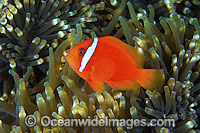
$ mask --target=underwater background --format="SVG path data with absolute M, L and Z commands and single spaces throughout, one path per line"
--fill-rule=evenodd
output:
M 0 0 L 0 133 L 15 132 L 19 133 L 24 132 L 88 132 L 165 132 L 186 132 L 191 133 L 200 132 L 200 46 L 200 0 L 194 0 L 100 0 Z M 76 74 L 70 67 L 66 59 L 66 55 L 70 48 L 84 40 L 95 37 L 108 36 L 116 37 L 133 47 L 142 48 L 147 59 L 146 63 L 144 68 L 150 68 L 163 69 L 165 76 L 165 84 L 161 90 L 147 91 L 142 88 L 139 97 L 134 97 L 131 91 L 122 91 L 114 90 L 107 86 L 107 91 L 101 94 L 94 92 L 87 83 Z M 176 127 L 143 127 L 141 126 L 128 129 L 122 126 L 108 127 L 43 127 L 40 122 L 41 117 L 48 114 L 52 118 L 60 119 L 69 118 L 85 118 L 97 116 L 100 118 L 107 116 L 110 118 L 157 119 L 163 119 L 168 118 L 175 119 L 176 123 Z M 37 119 L 36 125 L 30 128 L 26 126 L 24 118 L 29 115 L 34 115 Z

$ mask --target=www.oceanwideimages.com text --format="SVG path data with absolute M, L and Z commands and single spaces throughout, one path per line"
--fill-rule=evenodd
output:
M 106 116 L 103 118 L 99 118 L 96 116 L 93 117 L 95 118 L 91 118 L 89 117 L 85 119 L 52 119 L 48 116 L 42 116 L 40 121 L 41 125 L 45 127 L 52 126 L 52 127 L 55 126 L 63 127 L 61 126 L 70 127 L 78 126 L 85 127 L 105 127 L 120 126 L 127 127 L 127 129 L 131 129 L 134 127 L 140 127 L 138 126 L 147 127 L 161 126 L 170 127 L 175 127 L 175 120 L 173 119 L 149 119 L 151 120 L 143 119 L 111 119 Z M 37 121 L 34 115 L 28 115 L 25 120 L 25 124 L 30 127 L 34 127 L 35 126 Z

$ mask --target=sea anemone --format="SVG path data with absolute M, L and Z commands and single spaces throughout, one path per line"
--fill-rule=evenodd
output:
M 198 132 L 200 112 L 199 106 L 200 94 L 200 79 L 199 75 L 200 71 L 200 28 L 198 14 L 196 7 L 199 1 L 192 1 L 190 8 L 196 13 L 186 14 L 180 12 L 179 8 L 180 4 L 184 4 L 188 1 L 168 1 L 157 1 L 157 5 L 150 2 L 143 1 L 139 1 L 114 0 L 94 1 L 80 0 L 74 1 L 70 0 L 66 1 L 51 0 L 47 1 L 39 0 L 28 0 L 22 1 L 16 0 L 13 2 L 10 1 L 1 3 L 0 22 L 0 49 L 1 53 L 0 58 L 0 85 L 1 89 L 0 108 L 0 132 L 80 132 L 142 132 L 162 132 L 185 131 Z M 122 40 L 131 46 L 143 51 L 147 59 L 145 68 L 151 68 L 162 69 L 165 74 L 165 85 L 159 90 L 151 91 L 140 88 L 140 92 L 126 91 L 120 91 L 114 90 L 108 86 L 105 92 L 101 94 L 94 92 L 87 83 L 76 74 L 70 67 L 65 57 L 69 49 L 83 40 L 93 37 L 112 35 Z M 42 116 L 49 115 L 51 119 L 92 118 L 119 118 L 145 119 L 148 121 L 152 119 L 173 119 L 175 122 L 175 126 L 152 126 L 150 125 L 130 128 L 118 125 L 110 127 L 83 127 L 50 126 L 44 127 L 40 124 Z M 27 115 L 33 115 L 36 119 L 36 123 L 33 127 L 26 125 L 25 120 Z M 164 6 L 163 15 L 156 10 Z M 169 9 L 169 5 L 175 7 Z M 131 4 L 135 1 L 135 5 Z
M 14 1 L 3 1 L 0 3 L 1 7 L 0 16 L 0 58 L 1 69 L 0 70 L 0 78 L 2 82 L 12 81 L 12 78 L 10 78 L 10 73 L 8 74 L 10 68 L 14 69 L 20 76 L 24 75 L 28 67 L 32 66 L 33 71 L 32 76 L 37 78 L 31 80 L 29 85 L 32 87 L 39 83 L 41 80 L 44 81 L 47 74 L 48 69 L 49 55 L 48 50 L 50 46 L 53 50 L 57 49 L 57 54 L 62 54 L 65 48 L 72 46 L 78 43 L 82 39 L 86 39 L 91 37 L 96 36 L 95 32 L 90 29 L 97 20 L 95 15 L 93 12 L 97 10 L 102 10 L 98 4 L 92 5 L 83 0 L 72 2 L 72 0 L 61 0 L 63 1 L 55 0 L 46 1 L 40 0 L 32 0 L 22 1 L 16 0 Z M 78 32 L 75 38 L 72 37 L 71 44 L 65 45 L 66 41 L 64 42 L 71 34 L 75 35 L 75 29 L 78 28 Z M 59 63 L 61 60 L 60 56 L 55 58 L 58 59 L 59 57 Z M 6 93 L 10 93 L 8 89 Z M 63 42 L 62 46 L 59 45 Z M 56 47 L 60 46 L 60 48 Z M 13 86 L 12 84 L 9 86 Z M 2 94 L 7 95 L 9 94 Z

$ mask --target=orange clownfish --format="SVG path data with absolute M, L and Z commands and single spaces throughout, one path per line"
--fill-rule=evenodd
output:
M 105 90 L 105 82 L 109 86 L 114 89 L 123 90 L 132 89 L 136 85 L 141 86 L 146 89 L 152 90 L 161 88 L 164 82 L 164 71 L 157 69 L 145 69 L 141 68 L 144 66 L 146 60 L 145 56 L 139 49 L 132 47 L 118 39 L 114 37 L 110 36 L 104 36 L 106 37 L 92 38 L 84 41 L 74 46 L 67 54 L 66 58 L 69 64 L 74 71 L 81 77 L 86 80 L 93 90 L 100 93 Z

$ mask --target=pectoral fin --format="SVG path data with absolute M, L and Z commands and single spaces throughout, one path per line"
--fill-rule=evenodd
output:
M 90 75 L 91 80 L 96 81 L 100 81 L 104 82 L 108 80 L 112 77 L 113 77 L 114 74 L 116 70 L 116 67 L 114 61 L 113 61 L 110 59 L 103 59 L 103 60 L 92 66 L 92 71 Z

